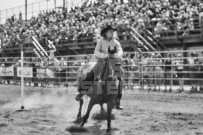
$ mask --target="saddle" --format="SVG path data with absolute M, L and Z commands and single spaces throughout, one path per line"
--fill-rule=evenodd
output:
M 93 80 L 91 81 L 95 80 L 99 80 L 100 78 L 101 73 L 102 71 L 102 67 L 103 67 L 105 62 L 108 60 L 109 60 L 111 64 L 112 62 L 112 67 L 113 69 L 117 69 L 118 75 L 118 77 L 121 77 L 123 73 L 123 70 L 121 66 L 122 60 L 122 59 L 116 57 L 115 53 L 116 51 L 116 47 L 114 47 L 111 51 L 110 46 L 108 49 L 109 55 L 110 56 L 104 59 L 99 59 L 98 62 L 89 62 L 84 65 L 84 66 L 79 69 L 79 73 L 77 77 L 76 85 L 79 86 L 81 82 L 85 80 L 86 79 L 88 79 L 88 81 Z

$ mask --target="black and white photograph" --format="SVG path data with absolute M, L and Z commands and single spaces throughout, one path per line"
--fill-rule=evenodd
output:
M 0 135 L 203 135 L 203 0 L 0 0 Z

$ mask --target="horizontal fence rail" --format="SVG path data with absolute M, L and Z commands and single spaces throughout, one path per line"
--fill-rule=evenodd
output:
M 192 88 L 201 88 L 203 83 L 203 50 L 188 50 L 186 51 L 167 51 L 155 52 L 133 53 L 126 53 L 124 54 L 122 66 L 124 70 L 124 74 L 123 78 L 124 82 L 124 87 L 132 89 L 140 88 L 143 89 L 151 89 L 158 90 L 162 87 L 165 87 L 165 89 L 172 88 L 172 86 L 176 86 L 180 89 L 184 89 L 184 87 L 189 86 Z M 43 61 L 38 58 L 28 57 L 24 57 L 24 67 L 21 71 L 20 58 L 0 58 L 0 84 L 15 84 L 19 85 L 20 81 L 21 73 L 25 78 L 25 86 L 31 86 L 50 87 L 62 85 L 63 86 L 76 86 L 75 80 L 76 81 L 79 68 L 84 65 L 90 61 L 94 62 L 98 61 L 96 60 L 93 55 L 75 55 L 71 56 L 66 56 L 50 58 Z

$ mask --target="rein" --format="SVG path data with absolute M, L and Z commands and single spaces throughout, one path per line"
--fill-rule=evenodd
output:
M 109 57 L 108 57 L 104 59 L 106 60 L 105 61 L 103 69 L 101 75 L 100 79 L 103 81 L 104 81 L 104 77 L 107 66 L 108 63 L 109 65 L 108 61 L 109 63 Z M 108 76 L 109 74 L 109 69 L 108 71 Z

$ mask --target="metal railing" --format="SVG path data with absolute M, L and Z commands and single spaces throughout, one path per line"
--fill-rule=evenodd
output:
M 153 90 L 178 90 L 176 89 L 185 90 L 194 89 L 201 90 L 203 87 L 203 50 L 190 50 L 184 51 L 164 51 L 137 53 L 126 53 L 123 60 L 124 78 L 124 87 L 128 89 Z M 47 61 L 41 61 L 37 58 L 24 58 L 25 62 L 25 67 L 23 73 L 25 77 L 25 82 L 26 86 L 41 86 L 45 87 L 62 85 L 65 86 L 74 86 L 77 78 L 78 70 L 80 67 L 89 61 L 96 61 L 92 55 L 79 55 L 75 56 L 66 56 L 60 57 Z M 13 84 L 20 84 L 20 77 L 21 71 L 19 62 L 16 57 L 13 62 L 13 58 L 5 58 L 1 59 L 0 76 L 0 82 L 4 84 L 6 83 Z M 165 58 L 166 54 L 171 54 L 170 57 L 166 57 Z
M 46 60 L 48 61 L 43 61 L 39 58 L 34 58 L 28 57 L 24 58 L 24 72 L 25 80 L 26 84 L 33 85 L 36 83 L 40 83 L 40 85 L 47 86 L 51 84 L 60 85 L 58 84 L 67 85 L 74 85 L 75 81 L 76 81 L 79 68 L 83 65 L 89 61 L 97 61 L 95 60 L 93 55 L 76 55 L 72 56 L 68 56 L 56 57 L 52 59 Z M 1 58 L 0 61 L 1 61 L 0 70 L 0 78 L 1 76 L 0 82 L 5 83 L 5 82 L 11 84 L 20 84 L 20 74 L 21 70 L 20 65 L 20 58 Z M 124 79 L 126 83 L 126 85 L 131 83 L 132 84 L 130 80 L 138 81 L 137 82 L 138 85 L 139 76 L 139 66 L 137 65 L 128 65 L 124 64 L 122 68 L 126 69 L 125 76 L 126 76 Z M 132 73 L 133 71 L 134 75 L 132 77 Z
M 201 17 L 197 18 L 191 18 L 193 22 L 194 29 L 179 30 L 178 27 L 178 23 L 179 19 L 169 19 L 169 21 L 173 21 L 174 22 L 170 25 L 166 25 L 166 27 L 169 29 L 165 30 L 160 30 L 162 31 L 158 34 L 160 34 L 160 38 L 170 38 L 179 39 L 184 37 L 185 36 L 184 34 L 186 31 L 186 34 L 192 37 L 193 36 L 198 36 L 203 39 L 203 18 L 199 18 Z M 158 21 L 150 21 L 151 25 L 146 27 L 146 29 L 150 30 L 155 36 L 154 28 L 156 28 L 156 23 L 157 25 Z M 159 20 L 162 21 L 167 21 L 165 20 Z

